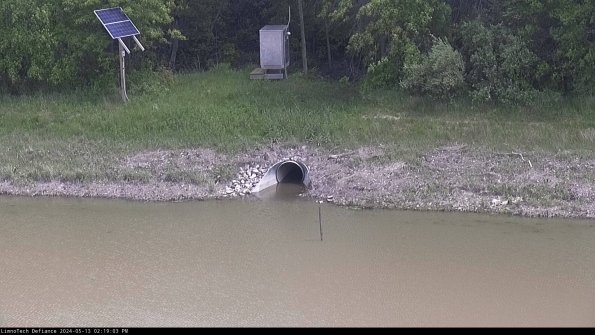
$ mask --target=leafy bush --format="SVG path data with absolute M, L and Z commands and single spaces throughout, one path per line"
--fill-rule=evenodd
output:
M 471 96 L 475 101 L 492 102 L 499 102 L 507 104 L 524 104 L 532 102 L 538 92 L 532 85 L 540 60 L 530 51 L 525 43 L 519 37 L 512 34 L 505 26 L 485 26 L 478 21 L 465 22 L 461 28 L 462 46 L 463 55 L 466 61 L 466 70 L 465 79 L 472 89 Z
M 390 87 L 395 85 L 398 81 L 401 76 L 400 74 L 401 70 L 399 65 L 401 63 L 391 60 L 387 57 L 383 57 L 383 58 L 376 62 L 369 65 L 367 71 L 367 75 L 364 82 L 365 86 L 369 88 Z
M 450 6 L 443 1 L 437 0 L 420 1 L 416 0 L 404 0 L 400 1 L 386 0 L 371 0 L 367 1 L 341 1 L 343 7 L 351 2 L 353 6 L 360 6 L 356 16 L 356 31 L 350 36 L 348 50 L 355 55 L 362 57 L 363 63 L 367 66 L 366 85 L 370 87 L 397 87 L 403 76 L 404 65 L 418 61 L 421 51 L 431 44 L 431 34 L 442 34 L 446 32 L 451 15 Z
M 398 41 L 399 47 L 392 49 L 390 53 L 379 60 L 368 65 L 367 72 L 364 83 L 367 88 L 386 88 L 399 86 L 398 85 L 403 76 L 404 64 L 419 62 L 420 54 L 419 49 L 412 43 L 404 41 Z
M 411 93 L 428 95 L 435 98 L 442 99 L 447 99 L 452 97 L 460 91 L 464 85 L 464 65 L 462 57 L 460 53 L 452 48 L 448 42 L 442 39 L 436 39 L 430 51 L 427 55 L 422 56 L 421 61 L 417 63 L 406 65 L 404 71 L 404 77 L 400 84 L 405 89 Z

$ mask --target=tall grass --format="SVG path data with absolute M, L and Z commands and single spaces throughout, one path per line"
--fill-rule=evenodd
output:
M 210 147 L 233 151 L 260 144 L 275 142 L 309 143 L 331 147 L 347 147 L 382 144 L 418 150 L 454 142 L 503 149 L 559 151 L 564 150 L 591 150 L 594 144 L 592 135 L 595 128 L 595 102 L 593 98 L 557 100 L 526 107 L 477 106 L 463 99 L 448 103 L 407 96 L 394 91 L 363 92 L 354 86 L 319 80 L 307 80 L 296 74 L 283 81 L 250 81 L 248 70 L 237 71 L 222 67 L 209 72 L 177 75 L 171 85 L 157 93 L 132 95 L 130 103 L 124 104 L 115 96 L 102 97 L 70 93 L 12 97 L 2 95 L 0 105 L 0 139 L 5 150 L 18 150 L 20 141 L 30 146 L 43 146 L 42 142 L 63 143 L 92 143 L 91 147 L 101 146 L 118 148 L 117 152 L 157 148 Z

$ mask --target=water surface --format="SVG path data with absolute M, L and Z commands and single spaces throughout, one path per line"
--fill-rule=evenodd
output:
M 0 197 L 0 326 L 128 326 L 523 326 L 595 326 L 595 222 L 576 220 L 543 220 L 500 216 L 379 210 L 358 210 L 322 205 L 322 224 L 324 241 L 320 241 L 318 205 L 309 201 L 239 200 L 174 203 L 148 203 L 112 200 Z

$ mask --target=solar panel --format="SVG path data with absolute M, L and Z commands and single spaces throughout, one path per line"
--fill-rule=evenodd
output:
M 126 53 L 130 54 L 130 50 L 122 38 L 131 36 L 135 44 L 139 47 L 142 52 L 145 49 L 135 35 L 141 34 L 136 27 L 120 7 L 104 9 L 94 10 L 95 14 L 109 34 L 113 39 L 117 39 L 119 48 L 118 52 L 119 56 L 120 70 L 120 87 L 123 101 L 128 101 L 128 97 L 126 92 L 125 59 Z
M 136 28 L 131 21 L 121 21 L 123 22 L 118 22 L 110 24 L 106 24 L 105 27 L 113 38 L 118 38 L 131 36 L 138 35 L 139 31 Z
M 114 39 L 131 36 L 139 35 L 140 33 L 129 18 L 122 10 L 119 6 L 114 8 L 111 8 L 99 10 L 94 11 L 96 15 L 110 35 Z
M 121 9 L 122 8 L 116 7 L 118 8 L 111 8 L 107 9 L 97 10 L 95 12 L 99 19 L 105 24 L 113 23 L 116 22 L 129 20 L 129 19 L 126 14 L 125 15 Z

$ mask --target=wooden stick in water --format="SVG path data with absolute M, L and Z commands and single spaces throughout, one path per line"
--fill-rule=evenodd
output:
M 320 235 L 320 240 L 323 241 L 322 223 L 321 211 L 321 207 L 319 205 L 319 219 Z

